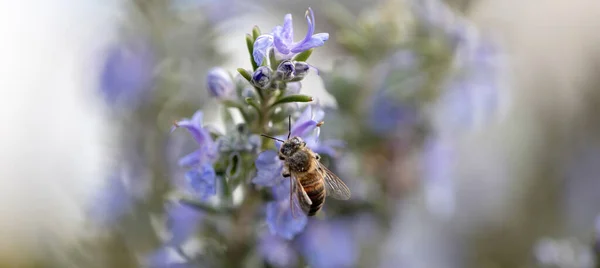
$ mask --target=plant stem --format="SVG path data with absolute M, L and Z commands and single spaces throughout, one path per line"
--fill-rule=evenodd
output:
M 250 252 L 256 240 L 254 229 L 256 225 L 254 225 L 256 213 L 262 201 L 262 196 L 260 191 L 255 188 L 253 184 L 248 183 L 246 186 L 246 197 L 242 204 L 235 212 L 233 216 L 233 230 L 229 235 L 227 241 L 227 258 L 225 258 L 225 267 L 239 267 L 244 261 Z M 257 89 L 259 91 L 260 103 L 257 108 L 259 115 L 257 124 L 253 124 L 252 133 L 266 133 L 270 119 L 270 103 L 272 102 L 270 94 L 266 94 Z M 261 150 L 267 150 L 269 143 L 263 142 Z

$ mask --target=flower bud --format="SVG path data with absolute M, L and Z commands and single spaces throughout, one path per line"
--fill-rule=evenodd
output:
M 230 75 L 222 68 L 217 67 L 212 69 L 208 72 L 207 81 L 209 93 L 214 97 L 221 99 L 227 99 L 231 98 L 235 96 L 235 85 Z
M 294 66 L 295 67 L 294 76 L 301 78 L 306 76 L 307 75 L 310 68 L 310 65 L 305 62 L 296 62 Z
M 288 81 L 294 77 L 295 67 L 294 63 L 288 60 L 284 60 L 286 61 L 281 62 L 277 69 L 277 74 L 278 78 L 284 81 Z
M 261 66 L 253 73 L 252 77 L 252 81 L 255 86 L 259 88 L 264 89 L 268 87 L 271 83 L 271 78 L 272 72 L 270 68 L 266 66 Z

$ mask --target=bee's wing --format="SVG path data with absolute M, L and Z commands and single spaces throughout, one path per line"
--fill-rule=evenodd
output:
M 290 204 L 293 218 L 297 218 L 296 209 L 296 204 L 293 200 L 297 200 L 297 204 L 304 213 L 307 213 L 311 206 L 312 202 L 303 188 L 300 184 L 296 176 L 291 173 L 290 180 Z
M 333 198 L 341 200 L 348 200 L 351 196 L 350 190 L 341 179 L 326 167 L 322 163 L 318 162 L 319 168 L 323 177 L 325 186 L 327 192 L 327 196 L 333 197 Z

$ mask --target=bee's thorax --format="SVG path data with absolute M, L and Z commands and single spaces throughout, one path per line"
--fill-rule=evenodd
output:
M 288 166 L 290 171 L 296 173 L 300 173 L 309 172 L 315 169 L 315 163 L 313 163 L 315 160 L 313 156 L 311 155 L 309 151 L 305 150 L 297 150 L 297 151 L 287 158 L 286 157 L 286 162 Z

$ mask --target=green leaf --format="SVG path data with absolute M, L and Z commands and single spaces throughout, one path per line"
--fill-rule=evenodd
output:
M 182 197 L 179 201 L 181 204 L 189 206 L 195 209 L 200 211 L 205 212 L 212 214 L 230 214 L 234 212 L 234 207 L 225 205 L 221 205 L 217 207 L 197 200 L 186 197 Z
M 299 76 L 295 77 L 288 81 L 291 82 L 297 82 L 301 81 L 306 77 L 304 76 Z
M 261 35 L 261 32 L 258 26 L 254 26 L 252 30 L 252 34 L 254 41 Z
M 235 101 L 229 100 L 223 100 L 222 102 L 225 106 L 235 108 L 244 108 L 242 104 Z
M 269 61 L 271 65 L 271 69 L 274 71 L 276 71 L 278 67 L 279 63 L 276 59 L 275 57 L 275 53 L 274 48 L 271 48 L 268 53 Z
M 259 112 L 260 114 L 260 107 L 258 103 L 253 98 L 247 97 L 249 98 L 245 98 L 246 103 L 250 105 L 256 109 L 258 113 Z
M 280 104 L 294 102 L 309 102 L 313 101 L 313 98 L 311 96 L 303 95 L 290 95 L 280 99 L 273 104 L 272 107 Z
M 244 107 L 244 105 L 235 101 L 229 100 L 223 100 L 222 103 L 227 107 L 236 108 L 239 110 L 243 117 L 246 122 L 249 122 L 250 118 L 247 111 L 246 112 L 246 107 Z
M 250 60 L 254 71 L 255 70 L 259 67 L 258 66 L 254 60 L 253 55 L 254 38 L 250 34 L 246 34 L 246 43 L 249 54 Z
M 314 48 L 311 48 L 311 49 L 304 51 L 296 55 L 293 59 L 295 61 L 304 61 L 304 62 L 308 60 L 308 59 L 311 55 L 314 50 Z
M 252 77 L 251 73 L 247 70 L 243 68 L 238 68 L 237 70 L 247 81 L 251 83 L 252 79 Z

